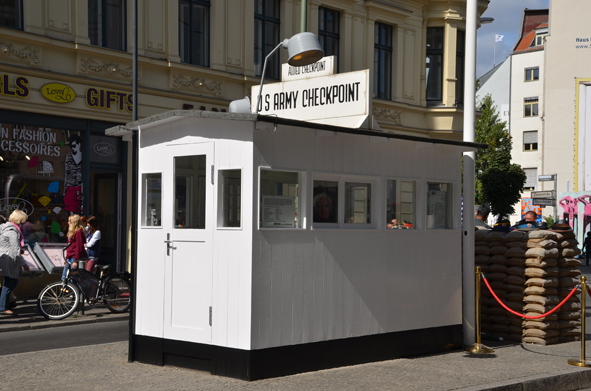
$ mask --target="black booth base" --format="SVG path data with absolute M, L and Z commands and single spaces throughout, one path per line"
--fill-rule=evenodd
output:
M 453 325 L 434 328 L 398 332 L 278 347 L 255 350 L 245 350 L 136 335 L 132 344 L 134 351 L 130 357 L 139 362 L 156 365 L 168 365 L 208 371 L 215 375 L 230 377 L 246 380 L 257 380 L 331 368 L 399 358 L 444 352 L 461 348 L 463 342 L 462 325 Z

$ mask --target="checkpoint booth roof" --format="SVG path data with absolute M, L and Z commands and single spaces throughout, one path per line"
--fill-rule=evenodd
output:
M 133 251 L 136 288 L 131 323 L 130 359 L 158 365 L 172 364 L 208 370 L 215 374 L 251 380 L 372 361 L 439 352 L 462 346 L 462 289 L 460 201 L 462 152 L 477 149 L 480 144 L 425 138 L 300 121 L 273 116 L 192 111 L 171 111 L 106 131 L 116 136 L 133 130 L 138 153 L 137 190 L 137 244 Z M 390 224 L 396 218 L 401 224 Z

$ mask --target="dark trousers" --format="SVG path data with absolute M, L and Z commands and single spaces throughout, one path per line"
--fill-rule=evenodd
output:
M 18 283 L 18 279 L 9 277 L 4 275 L 3 284 L 1 289 L 0 298 L 0 312 L 3 312 L 9 309 L 10 294 L 14 290 Z

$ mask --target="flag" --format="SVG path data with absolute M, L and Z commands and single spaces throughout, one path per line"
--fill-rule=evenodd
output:
M 499 34 L 496 34 L 495 37 L 495 42 L 497 42 L 502 41 L 504 36 Z

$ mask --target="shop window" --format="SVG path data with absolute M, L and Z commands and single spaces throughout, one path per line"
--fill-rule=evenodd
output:
M 111 164 L 118 165 L 120 162 L 120 152 L 121 138 L 97 135 L 90 135 L 90 163 L 96 163 Z
M 179 52 L 182 62 L 199 66 L 209 67 L 210 45 L 210 0 L 179 0 Z
M 260 227 L 267 228 L 297 228 L 301 227 L 300 210 L 300 174 L 295 172 L 268 170 L 261 170 L 260 175 Z
M 332 9 L 326 8 L 321 6 L 318 9 L 319 20 L 318 18 L 318 36 L 320 45 L 326 56 L 335 56 L 335 60 L 337 64 L 337 74 L 339 69 L 338 65 L 340 38 L 340 12 Z
M 386 213 L 386 227 L 389 229 L 416 229 L 416 190 L 416 185 L 415 181 L 405 180 L 387 180 Z
M 427 28 L 426 69 L 426 100 L 434 102 L 442 102 L 443 96 L 442 92 L 443 88 L 443 67 L 444 31 L 443 27 L 432 27 Z
M 427 229 L 453 229 L 453 205 L 452 201 L 453 193 L 453 186 L 449 183 L 440 183 L 430 182 L 428 184 L 427 201 Z
M 150 173 L 148 174 L 142 174 L 142 213 L 141 220 L 143 226 L 161 226 L 162 210 L 161 199 L 162 201 L 162 177 L 161 173 Z
M 126 50 L 126 35 L 127 31 L 126 20 L 126 12 L 127 0 L 88 0 L 88 33 L 92 45 L 113 49 L 122 50 Z
M 345 182 L 345 224 L 371 224 L 371 184 L 363 183 L 359 183 Z
M 534 98 L 525 98 L 524 101 L 524 117 L 529 117 L 538 116 L 538 98 L 536 97 Z
M 525 78 L 524 76 L 525 81 L 532 81 L 539 80 L 539 67 L 533 67 L 531 68 L 526 68 L 525 71 Z
M 10 28 L 22 30 L 23 29 L 22 12 L 22 0 L 4 0 L 0 2 L 0 26 Z
M 526 175 L 526 181 L 524 185 L 524 190 L 535 190 L 536 186 L 537 186 L 538 180 L 537 168 L 524 168 L 524 171 Z
M 338 181 L 315 180 L 314 182 L 313 197 L 313 223 L 338 223 Z
M 174 219 L 174 227 L 181 229 L 185 228 L 200 229 L 205 229 L 206 199 L 206 186 L 205 188 L 206 172 L 205 167 L 206 159 L 206 155 L 196 155 L 192 156 L 182 156 L 174 158 Z
M 267 62 L 266 75 L 262 75 L 265 58 L 280 42 L 280 4 L 279 0 L 259 0 L 255 2 L 255 12 L 254 63 L 256 75 L 271 78 L 276 80 L 280 79 L 280 56 L 276 55 L 270 57 Z
M 393 26 L 377 22 L 376 21 L 374 31 L 374 90 L 376 98 L 391 100 L 392 70 L 392 53 L 393 49 L 392 44 L 392 27 Z
M 538 149 L 538 131 L 526 131 L 524 132 L 523 133 L 523 143 L 524 147 L 523 150 L 526 151 L 537 151 Z
M 230 170 L 219 170 L 218 191 L 218 227 L 241 227 L 241 169 L 232 169 Z

